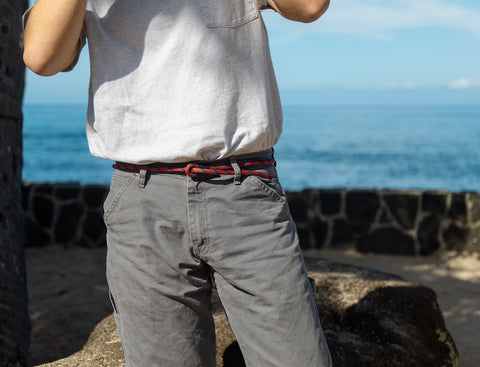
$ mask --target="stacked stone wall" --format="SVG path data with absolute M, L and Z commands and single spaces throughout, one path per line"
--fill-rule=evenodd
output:
M 105 237 L 106 231 L 103 221 L 103 202 L 108 190 L 108 186 L 104 185 L 56 184 L 32 184 L 24 183 L 22 191 L 22 198 L 25 217 L 25 247 L 53 245 L 95 247 L 105 246 Z
M 406 255 L 428 255 L 440 250 L 479 251 L 480 219 L 480 196 L 472 192 L 455 193 L 440 191 L 424 191 L 354 190 L 314 190 L 310 189 L 300 192 L 292 192 L 288 195 L 291 212 L 296 222 L 302 248 L 330 248 L 353 247 L 362 252 L 369 252 Z
M 407 255 L 428 255 L 442 250 L 469 251 L 480 251 L 480 195 L 473 192 L 456 193 L 441 191 L 412 191 L 321 189 L 310 189 L 299 192 L 288 192 L 287 195 L 292 215 L 296 222 L 302 249 L 338 248 L 353 247 L 362 252 L 370 252 Z M 103 222 L 103 201 L 108 191 L 107 185 L 54 184 L 25 184 L 23 186 L 23 205 L 25 213 L 26 247 L 52 245 L 96 247 L 105 246 L 105 228 Z

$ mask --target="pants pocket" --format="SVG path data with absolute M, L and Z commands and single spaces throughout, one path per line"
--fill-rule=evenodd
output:
M 105 224 L 108 225 L 107 221 L 111 213 L 118 204 L 123 194 L 129 185 L 133 180 L 136 176 L 132 173 L 127 173 L 115 171 L 112 177 L 110 188 L 106 198 L 103 205 L 104 212 L 103 217 Z
M 249 176 L 243 181 L 249 184 L 253 184 L 258 188 L 262 190 L 267 194 L 273 199 L 282 201 L 285 203 L 287 203 L 286 195 L 284 190 L 279 181 L 276 170 L 274 166 L 264 167 L 266 168 L 257 169 L 254 171 L 272 176 L 272 178 L 264 178 L 257 176 Z

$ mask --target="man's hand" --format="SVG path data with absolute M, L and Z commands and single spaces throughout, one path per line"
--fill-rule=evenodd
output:
M 79 51 L 79 42 L 81 31 L 83 27 L 87 0 L 37 0 L 30 12 L 25 26 L 24 39 L 24 62 L 32 71 L 40 75 L 46 76 L 53 75 L 66 69 L 75 59 Z
M 330 0 L 267 0 L 270 6 L 287 19 L 308 23 L 316 20 L 325 13 L 329 6 Z

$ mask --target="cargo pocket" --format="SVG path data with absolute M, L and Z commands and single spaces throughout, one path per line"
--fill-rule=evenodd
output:
M 259 17 L 259 11 L 257 3 L 257 0 L 224 0 L 220 1 L 216 0 L 204 0 L 202 7 L 203 17 L 207 27 L 212 28 L 233 28 L 241 26 Z

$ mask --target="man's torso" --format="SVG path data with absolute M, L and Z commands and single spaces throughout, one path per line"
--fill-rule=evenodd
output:
M 171 162 L 220 159 L 235 154 L 249 153 L 269 149 L 276 143 L 281 132 L 282 117 L 279 97 L 269 51 L 267 35 L 256 0 L 95 0 L 88 3 L 85 21 L 91 60 L 91 77 L 87 128 L 90 150 L 95 156 L 132 163 Z

